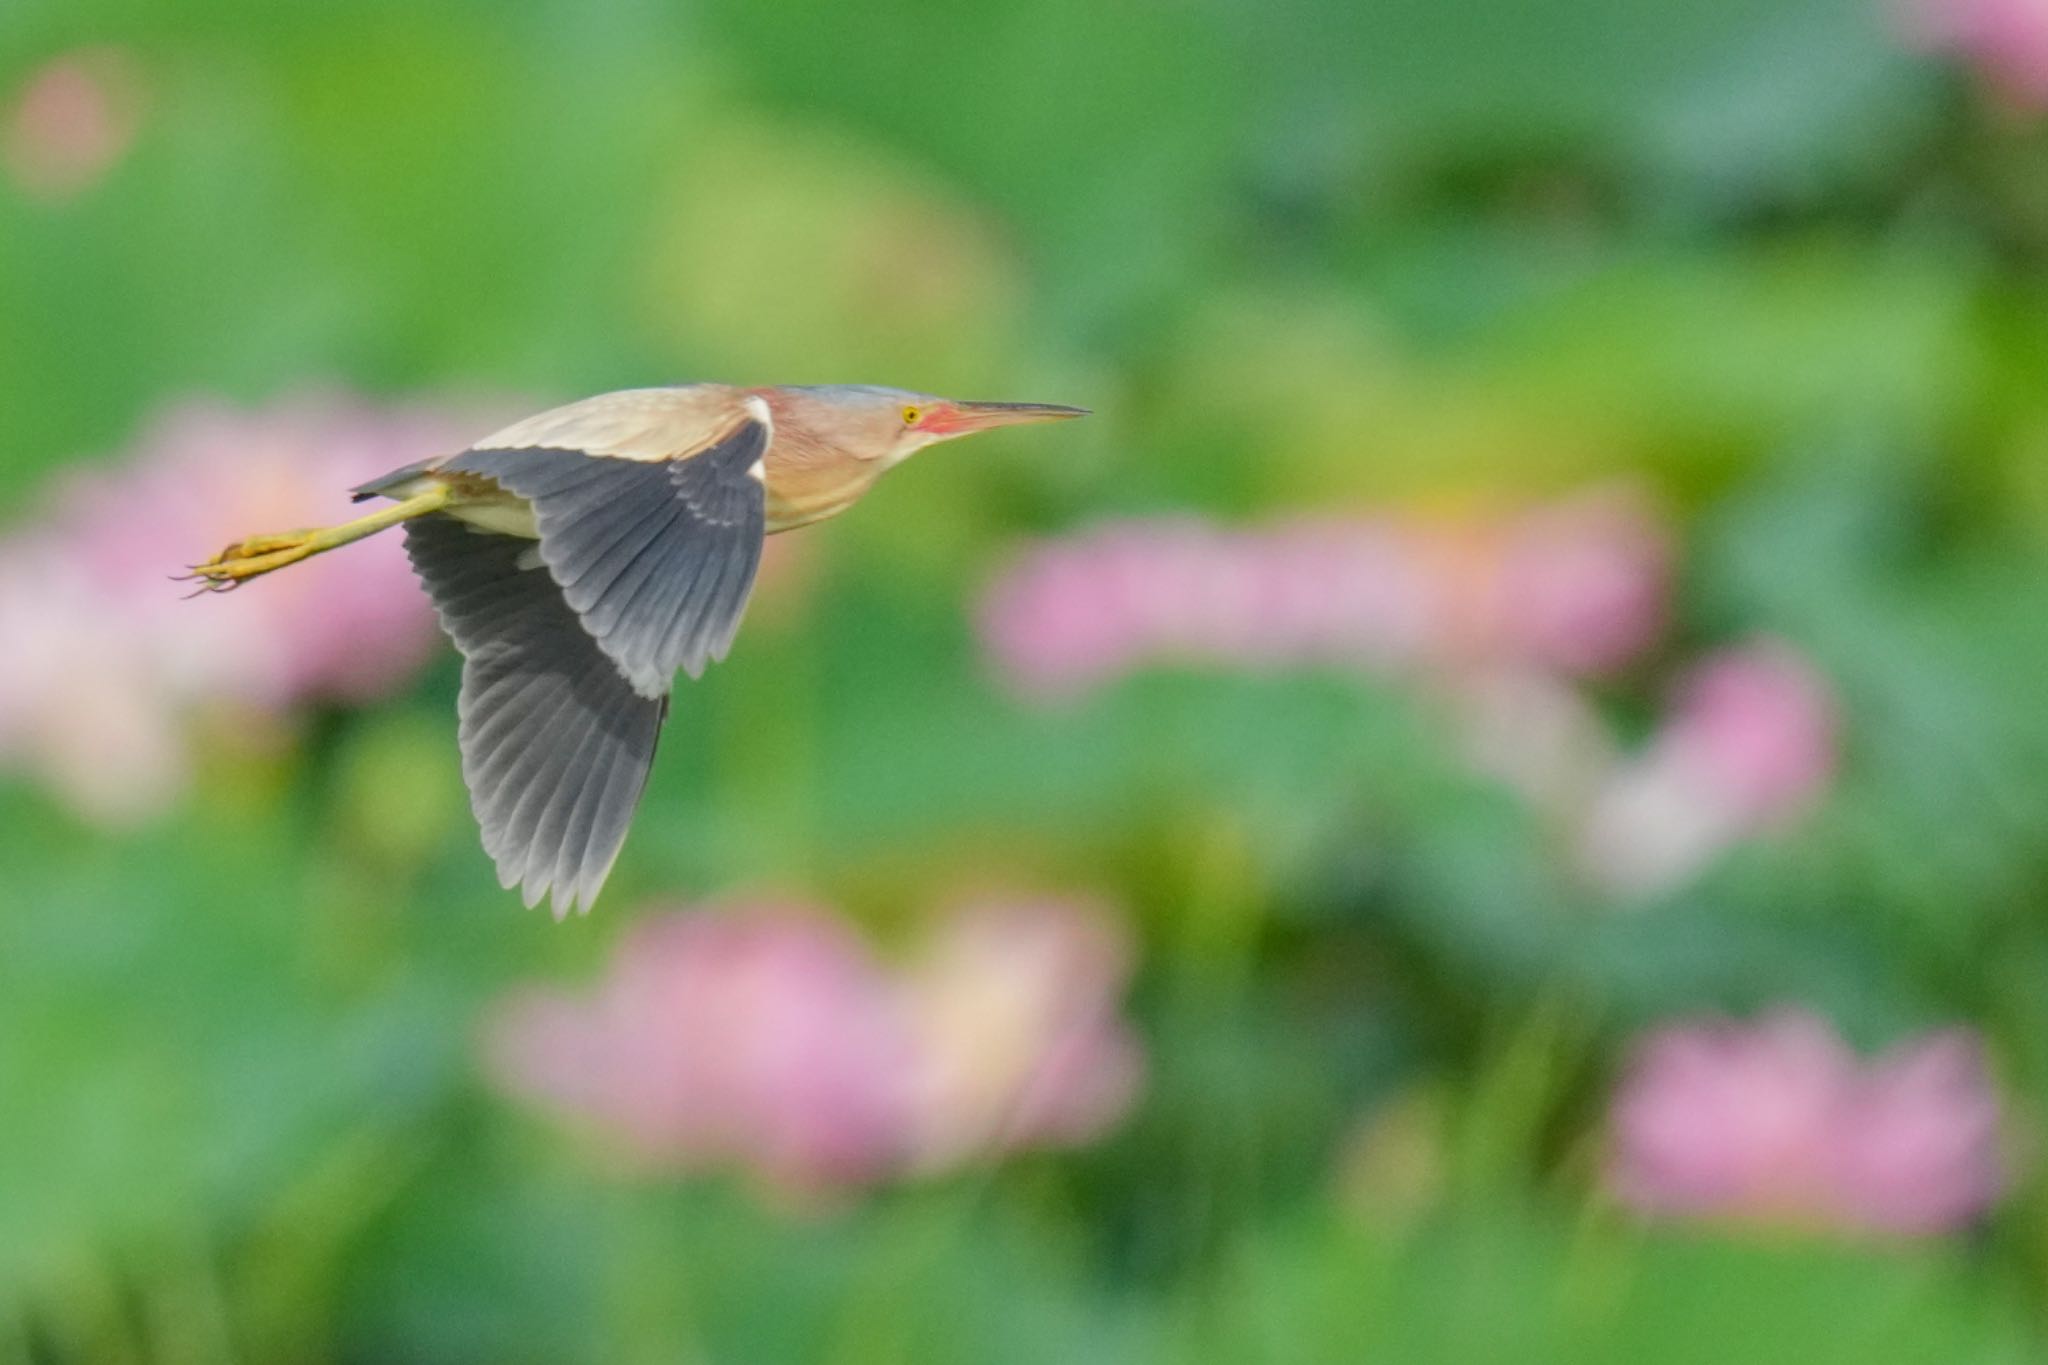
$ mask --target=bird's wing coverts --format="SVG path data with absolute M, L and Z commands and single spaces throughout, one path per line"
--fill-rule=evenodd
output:
M 446 630 L 465 657 L 458 710 L 463 771 L 484 843 L 506 888 L 521 884 L 528 907 L 550 892 L 557 916 L 591 905 L 617 856 L 649 774 L 667 702 L 637 694 L 585 630 L 546 571 L 517 565 L 531 541 L 479 531 L 440 514 L 406 525 L 407 552 Z
M 413 479 L 425 474 L 441 463 L 441 457 L 437 456 L 407 464 L 377 478 L 355 486 L 350 490 L 353 502 L 361 502 L 377 496 L 395 494 L 396 490 Z
M 748 415 L 710 443 L 665 461 L 612 458 L 565 448 L 474 449 L 451 459 L 442 468 L 486 476 L 533 506 L 542 559 L 583 626 L 642 697 L 665 696 L 678 668 L 698 677 L 708 662 L 724 658 L 740 622 L 758 567 L 766 529 L 762 463 L 770 433 L 767 422 Z

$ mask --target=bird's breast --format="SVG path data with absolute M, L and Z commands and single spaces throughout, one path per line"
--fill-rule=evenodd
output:
M 771 533 L 792 529 L 837 515 L 858 501 L 872 485 L 875 472 L 870 463 L 853 459 L 833 460 L 778 459 L 772 446 L 765 463 L 766 513 L 767 530 Z

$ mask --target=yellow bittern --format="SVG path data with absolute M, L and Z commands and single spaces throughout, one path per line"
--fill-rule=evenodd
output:
M 550 893 L 557 916 L 589 907 L 617 858 L 648 775 L 677 669 L 694 676 L 727 653 L 748 599 L 766 536 L 833 516 L 859 500 L 882 473 L 929 444 L 1000 426 L 1085 416 L 1085 409 L 1047 404 L 955 401 L 903 390 L 862 386 L 741 388 L 717 383 L 612 392 L 544 412 L 499 431 L 466 450 L 406 466 L 354 489 L 357 501 L 383 496 L 394 505 L 331 528 L 250 538 L 191 568 L 202 587 L 221 591 L 403 522 L 409 559 L 464 661 L 458 707 L 462 768 L 484 844 L 505 887 L 521 886 L 528 907 Z

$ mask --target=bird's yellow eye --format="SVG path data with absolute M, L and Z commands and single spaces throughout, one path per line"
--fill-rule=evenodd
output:
M 921 408 L 914 405 L 906 405 L 902 410 L 902 418 L 906 426 L 915 426 L 922 416 Z

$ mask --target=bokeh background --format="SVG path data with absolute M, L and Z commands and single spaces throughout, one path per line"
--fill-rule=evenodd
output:
M 2048 1344 L 2048 6 L 2036 0 L 871 0 L 858 4 L 686 0 L 5 0 L 0 55 L 0 1365 L 88 1362 L 2025 1361 Z M 350 483 L 586 392 L 684 379 L 884 383 L 961 396 L 1086 403 L 1096 417 L 928 452 L 841 520 L 778 540 L 733 659 L 683 691 L 636 830 L 595 914 L 560 925 L 497 889 L 468 817 L 452 736 L 456 670 L 389 536 L 224 597 L 184 601 L 164 576 L 236 536 L 339 518 Z

